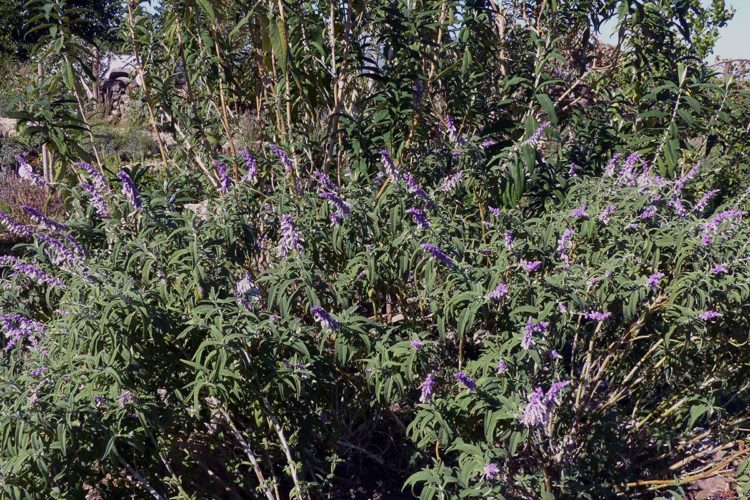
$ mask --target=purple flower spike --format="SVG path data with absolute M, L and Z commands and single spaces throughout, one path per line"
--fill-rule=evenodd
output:
M 340 327 L 340 323 L 333 318 L 329 313 L 322 308 L 318 306 L 314 306 L 310 309 L 314 316 L 315 321 L 319 323 L 323 328 L 332 331 L 337 331 Z
M 36 174 L 31 166 L 25 159 L 23 156 L 18 155 L 16 158 L 19 164 L 18 175 L 23 179 L 28 181 L 32 184 L 41 187 L 46 185 L 46 183 L 42 177 Z
M 723 264 L 716 264 L 711 268 L 710 272 L 713 274 L 721 274 L 726 273 L 728 272 L 728 268 Z
M 416 181 L 410 173 L 406 171 L 402 171 L 402 179 L 406 182 L 408 191 L 413 194 L 422 199 L 426 201 L 431 201 L 428 195 Z
M 550 404 L 557 404 L 558 402 L 559 394 L 562 389 L 570 385 L 570 381 L 560 381 L 552 384 L 549 390 L 545 396 L 545 401 Z
M 397 179 L 400 175 L 400 171 L 396 166 L 389 152 L 385 149 L 380 151 L 383 162 L 384 170 L 386 175 Z
M 254 282 L 250 273 L 246 272 L 240 280 L 235 285 L 235 296 L 240 304 L 248 310 L 253 310 L 261 298 L 261 290 Z
M 269 146 L 272 151 L 282 162 L 284 166 L 286 174 L 289 175 L 294 169 L 294 163 L 286 152 L 282 148 L 275 144 L 271 143 L 270 142 Z
M 50 275 L 46 272 L 33 264 L 28 264 L 13 256 L 0 256 L 0 267 L 9 267 L 12 271 L 12 275 L 21 274 L 41 285 L 48 285 L 54 287 L 63 288 L 64 284 L 60 279 Z
M 416 339 L 411 342 L 412 349 L 413 348 L 418 350 L 420 349 L 424 346 L 423 342 L 417 339 Z
M 93 186 L 87 183 L 82 183 L 81 185 L 89 194 L 91 198 L 91 202 L 97 214 L 102 218 L 108 218 L 110 215 L 109 209 L 105 200 L 100 192 Z
M 497 368 L 497 372 L 498 374 L 502 374 L 506 372 L 507 370 L 507 365 L 505 361 L 501 359 L 498 362 Z
M 443 179 L 438 189 L 441 191 L 446 192 L 453 191 L 457 187 L 461 180 L 464 172 L 460 171 L 456 173 Z
M 492 463 L 488 463 L 485 467 L 482 476 L 486 481 L 494 481 L 500 474 L 500 468 L 496 464 Z
M 102 194 L 109 194 L 111 190 L 106 180 L 100 172 L 94 168 L 88 163 L 84 162 L 80 162 L 75 164 L 75 166 L 85 171 L 91 177 L 93 186 Z
M 31 235 L 33 233 L 33 229 L 25 225 L 19 223 L 14 220 L 4 212 L 0 210 L 0 222 L 5 225 L 5 226 L 9 232 L 18 236 L 26 237 Z
M 54 264 L 58 266 L 73 266 L 79 263 L 81 259 L 80 254 L 70 249 L 59 241 L 44 234 L 44 233 L 36 232 L 35 237 L 46 244 L 48 248 L 45 249 L 45 253 L 52 262 Z
M 582 204 L 581 206 L 571 211 L 571 216 L 575 217 L 576 218 L 583 218 L 588 217 L 588 214 L 586 210 L 587 209 L 587 205 L 586 204 Z
M 660 272 L 657 272 L 650 275 L 647 280 L 646 286 L 652 290 L 658 290 L 660 286 L 661 281 L 664 277 L 664 273 Z
M 258 171 L 257 173 L 257 163 L 255 159 L 251 153 L 247 151 L 240 151 L 239 155 L 245 162 L 246 167 L 247 171 L 241 180 L 244 182 L 248 182 L 255 183 L 257 180 Z
M 707 192 L 699 199 L 694 206 L 693 210 L 698 213 L 702 213 L 707 207 L 710 201 L 714 196 L 720 192 L 719 188 Z
M 29 215 L 32 220 L 40 227 L 45 230 L 55 232 L 61 232 L 66 230 L 67 226 L 56 222 L 48 218 L 35 208 L 27 205 L 22 205 L 22 207 Z
M 430 253 L 432 257 L 445 265 L 449 267 L 454 267 L 455 265 L 452 259 L 446 254 L 436 246 L 430 243 L 422 243 L 422 249 Z
M 521 347 L 527 350 L 536 344 L 533 339 L 533 333 L 542 333 L 546 332 L 549 326 L 549 322 L 543 321 L 536 323 L 535 324 L 530 316 L 525 325 L 524 330 L 524 334 L 521 343 Z
M 521 265 L 524 270 L 529 273 L 532 273 L 537 271 L 541 268 L 542 262 L 537 260 L 533 261 L 521 260 Z
M 476 385 L 475 381 L 463 373 L 464 372 L 459 371 L 455 375 L 456 380 L 466 387 L 470 392 L 476 391 Z
M 719 311 L 713 310 L 706 310 L 699 315 L 699 319 L 700 319 L 705 322 L 706 322 L 719 318 L 723 316 Z
M 522 144 L 527 145 L 534 147 L 536 147 L 540 141 L 542 137 L 544 130 L 552 124 L 548 121 L 540 124 L 536 131 Z
M 141 209 L 142 201 L 139 193 L 128 174 L 124 171 L 120 171 L 117 176 L 122 183 L 122 195 L 126 198 L 136 211 Z
M 43 336 L 45 332 L 45 325 L 39 322 L 30 319 L 22 315 L 13 313 L 0 314 L 0 325 L 4 331 L 7 339 L 5 349 L 6 352 L 14 348 L 20 342 L 26 339 L 30 339 L 33 345 L 39 337 Z
M 492 300 L 497 301 L 501 300 L 508 295 L 509 291 L 509 286 L 505 283 L 500 282 L 493 291 L 488 294 L 488 298 Z
M 214 164 L 216 168 L 219 179 L 219 190 L 222 195 L 227 193 L 230 189 L 232 185 L 232 181 L 229 175 L 227 166 L 223 161 L 219 160 L 214 160 Z
M 424 380 L 421 385 L 421 395 L 419 401 L 422 403 L 427 403 L 431 401 L 433 394 L 435 381 L 433 373 L 429 373 Z
M 301 234 L 298 230 L 294 221 L 290 214 L 285 214 L 281 216 L 280 224 L 281 230 L 281 236 L 278 243 L 277 254 L 282 259 L 287 257 L 293 252 L 298 252 L 302 250 L 301 238 Z
M 351 206 L 335 193 L 333 192 L 324 192 L 319 195 L 322 199 L 326 199 L 334 210 L 334 213 L 330 216 L 334 224 L 339 224 L 345 219 L 349 218 L 352 214 Z
M 537 387 L 532 394 L 529 395 L 528 400 L 529 401 L 523 412 L 520 420 L 522 424 L 528 427 L 534 427 L 542 425 L 546 423 L 548 418 L 548 406 L 544 400 L 544 392 L 541 387 Z
M 411 215 L 414 222 L 420 229 L 424 231 L 428 230 L 430 226 L 429 222 L 420 209 L 414 208 L 410 208 L 405 211 L 405 213 Z
M 603 209 L 603 210 L 597 218 L 597 220 L 604 224 L 609 224 L 611 215 L 617 210 L 617 205 L 609 205 Z
M 594 321 L 604 321 L 610 317 L 612 313 L 607 311 L 605 312 L 601 312 L 592 310 L 588 310 L 583 313 L 583 318 Z

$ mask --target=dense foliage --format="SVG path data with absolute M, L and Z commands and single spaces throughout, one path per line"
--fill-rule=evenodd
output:
M 657 489 L 679 496 L 696 481 L 731 469 L 739 489 L 747 492 L 748 346 L 750 327 L 750 171 L 747 166 L 748 92 L 743 82 L 718 78 L 703 61 L 729 14 L 721 3 L 609 1 L 524 1 L 264 2 L 164 2 L 155 14 L 130 1 L 120 36 L 139 61 L 138 113 L 157 145 L 156 158 L 124 165 L 107 154 L 92 130 L 96 109 L 87 106 L 75 70 L 86 64 L 87 44 L 77 38 L 60 1 L 37 18 L 46 32 L 35 54 L 57 68 L 27 87 L 15 110 L 24 140 L 44 142 L 56 164 L 50 173 L 19 159 L 21 183 L 64 196 L 64 220 L 33 206 L 0 213 L 3 226 L 26 240 L 1 260 L 0 327 L 4 334 L 0 381 L 0 486 L 7 497 L 339 498 L 347 495 L 436 498 L 540 497 L 638 495 Z M 598 45 L 594 33 L 608 19 L 620 29 L 617 48 Z

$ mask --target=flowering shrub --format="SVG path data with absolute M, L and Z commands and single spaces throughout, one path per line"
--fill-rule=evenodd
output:
M 711 195 L 710 175 L 697 166 L 672 181 L 658 176 L 638 155 L 613 159 L 604 178 L 573 178 L 561 204 L 538 213 L 493 208 L 477 193 L 483 178 L 472 173 L 471 162 L 482 150 L 461 155 L 467 169 L 423 179 L 394 164 L 386 150 L 381 177 L 368 178 L 360 169 L 344 176 L 340 185 L 321 171 L 287 184 L 295 165 L 276 145 L 257 162 L 250 153 L 218 162 L 219 192 L 196 210 L 181 176 L 160 184 L 139 170 L 121 172 L 109 180 L 88 164 L 80 164 L 81 184 L 71 190 L 72 217 L 64 227 L 41 216 L 28 225 L 4 219 L 34 237 L 23 259 L 2 259 L 6 283 L 0 298 L 5 358 L 0 385 L 3 489 L 16 498 L 44 490 L 63 498 L 87 488 L 108 497 L 136 490 L 160 498 L 168 494 L 197 495 L 211 491 L 272 497 L 279 489 L 294 497 L 331 488 L 344 470 L 353 475 L 359 462 L 410 471 L 404 487 L 424 497 L 624 492 L 640 479 L 663 473 L 709 438 L 724 443 L 741 433 L 736 423 L 746 418 L 747 397 L 741 390 L 746 371 L 750 264 L 748 260 L 748 193 Z M 241 177 L 233 181 L 228 172 L 236 165 Z

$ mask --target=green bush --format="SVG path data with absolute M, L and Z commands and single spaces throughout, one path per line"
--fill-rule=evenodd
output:
M 136 211 L 116 187 L 97 176 L 88 179 L 98 198 L 77 187 L 71 194 L 75 212 L 64 232 L 50 233 L 40 229 L 25 253 L 48 277 L 41 286 L 10 262 L 11 285 L 1 294 L 7 358 L 2 367 L 2 474 L 6 494 L 17 497 L 44 491 L 67 498 L 87 486 L 107 497 L 145 489 L 199 496 L 218 487 L 259 494 L 277 477 L 283 490 L 322 492 L 334 486 L 353 458 L 387 457 L 396 469 L 413 473 L 406 485 L 420 485 L 421 497 L 554 494 L 628 491 L 624 483 L 650 476 L 668 465 L 656 458 L 671 450 L 672 461 L 693 451 L 689 440 L 707 428 L 710 435 L 733 440 L 739 431 L 728 423 L 743 416 L 748 397 L 735 389 L 748 375 L 745 367 L 750 268 L 747 259 L 726 260 L 726 255 L 742 255 L 750 235 L 743 217 L 749 203 L 745 191 L 704 199 L 712 175 L 696 167 L 675 180 L 661 179 L 634 155 L 615 162 L 604 177 L 572 179 L 567 204 L 530 218 L 518 210 L 503 211 L 478 203 L 482 178 L 468 173 L 423 187 L 405 171 L 392 171 L 391 182 L 378 198 L 380 183 L 352 174 L 340 189 L 323 175 L 299 180 L 299 196 L 283 182 L 283 174 L 264 159 L 259 181 L 229 181 L 224 163 L 218 165 L 226 193 L 195 208 L 182 193 L 182 177 L 159 185 L 132 171 L 142 190 L 142 208 Z M 420 210 L 430 228 L 419 230 L 411 207 Z M 391 439 L 395 449 L 374 453 L 383 438 Z M 411 442 L 392 438 L 404 432 Z

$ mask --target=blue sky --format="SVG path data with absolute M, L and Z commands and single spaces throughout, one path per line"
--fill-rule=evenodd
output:
M 750 59 L 750 0 L 729 0 L 727 3 L 735 8 L 736 11 L 734 19 L 721 31 L 721 36 L 715 49 L 715 53 L 723 58 L 741 58 Z

